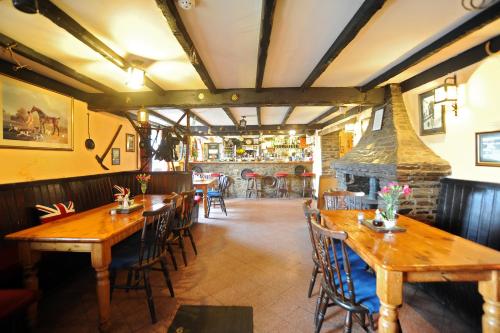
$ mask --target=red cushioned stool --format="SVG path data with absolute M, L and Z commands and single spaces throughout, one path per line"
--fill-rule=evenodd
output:
M 277 178 L 275 194 L 277 198 L 285 198 L 283 197 L 289 198 L 288 181 L 287 182 L 288 174 L 289 173 L 283 172 L 279 172 L 275 174 L 276 179 Z
M 303 178 L 303 191 L 302 196 L 306 198 L 306 194 L 308 194 L 308 196 L 312 198 L 313 194 L 313 183 L 314 173 L 310 172 L 305 172 L 301 174 L 302 180 Z

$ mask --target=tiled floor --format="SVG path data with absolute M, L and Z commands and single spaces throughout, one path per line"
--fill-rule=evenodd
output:
M 246 305 L 253 306 L 255 332 L 313 332 L 313 318 L 317 289 L 311 299 L 305 297 L 312 267 L 309 239 L 299 200 L 273 200 L 269 199 L 253 200 L 234 199 L 227 201 L 228 217 L 223 216 L 217 208 L 210 219 L 202 219 L 194 229 L 199 254 L 196 258 L 188 244 L 189 265 L 171 273 L 176 294 L 176 299 L 171 299 L 160 272 L 153 272 L 152 279 L 159 323 L 151 324 L 144 291 L 115 291 L 112 302 L 112 332 L 165 332 L 179 304 Z M 94 275 L 90 267 L 87 272 L 56 292 L 46 293 L 40 305 L 40 332 L 96 332 L 97 316 Z M 430 333 L 435 332 L 474 332 L 475 330 L 434 300 L 414 287 L 405 286 L 405 303 L 400 311 L 401 323 L 404 332 Z M 342 332 L 343 313 L 339 308 L 329 308 L 322 332 Z M 363 331 L 356 324 L 353 332 Z M 177 253 L 177 262 L 182 263 L 181 255 Z

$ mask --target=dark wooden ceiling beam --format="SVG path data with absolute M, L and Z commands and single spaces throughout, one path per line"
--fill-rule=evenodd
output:
M 16 54 L 26 58 L 66 76 L 82 83 L 102 92 L 112 94 L 117 92 L 117 91 L 99 82 L 79 73 L 71 68 L 32 49 L 20 43 L 5 35 L 0 33 L 0 46 L 6 49 L 10 47 L 12 51 Z
M 361 87 L 361 91 L 365 91 L 371 89 L 382 83 L 383 83 L 422 61 L 450 45 L 478 30 L 490 23 L 500 18 L 500 2 L 497 3 L 482 11 L 470 19 L 415 53 L 406 59 L 392 67 L 383 73 L 373 79 Z
M 233 122 L 234 126 L 238 127 L 239 125 L 239 123 L 235 118 L 231 111 L 228 107 L 224 107 L 222 108 L 226 114 L 230 119 Z
M 287 111 L 281 123 L 281 125 L 285 125 L 287 121 L 293 112 L 295 108 L 296 107 L 290 106 Z
M 322 127 L 320 125 L 316 125 L 310 126 L 301 124 L 297 125 L 289 124 L 291 125 L 249 125 L 244 129 L 234 126 L 214 126 L 210 127 L 210 133 L 208 132 L 209 127 L 201 126 L 197 126 L 191 127 L 191 133 L 198 136 L 203 135 L 209 135 L 224 136 L 231 135 L 254 134 L 259 134 L 261 131 L 265 134 L 287 134 L 287 131 L 293 129 L 297 131 L 297 133 L 303 133 L 307 131 L 313 131 Z
M 335 112 L 336 112 L 339 110 L 338 106 L 334 106 L 332 107 L 321 114 L 309 122 L 308 125 L 312 125 L 319 122 L 324 119 L 326 118 Z
M 300 87 L 303 89 L 309 88 L 320 76 L 327 68 L 330 64 L 355 37 L 359 32 L 379 9 L 383 6 L 385 0 L 365 0 L 358 10 L 347 24 L 328 50 L 321 59 Z
M 276 5 L 276 0 L 263 0 L 262 7 L 261 18 L 260 31 L 259 44 L 258 57 L 256 78 L 256 82 L 255 87 L 258 92 L 261 89 L 263 80 L 267 57 L 270 40 L 272 29 L 274 13 Z
M 40 13 L 54 23 L 68 32 L 83 43 L 101 55 L 107 60 L 124 70 L 127 70 L 131 65 L 128 61 L 121 56 L 92 34 L 75 20 L 59 8 L 49 0 L 42 1 L 38 1 L 38 8 Z M 145 85 L 158 94 L 163 94 L 164 90 L 147 76 L 145 78 Z
M 326 106 L 350 104 L 375 105 L 383 103 L 384 99 L 384 89 L 378 88 L 363 93 L 355 88 L 335 87 L 333 88 L 309 88 L 302 92 L 299 88 L 265 88 L 258 92 L 253 88 L 219 90 L 218 94 L 212 94 L 207 90 L 175 90 L 166 91 L 163 97 L 151 92 L 143 92 L 121 93 L 113 95 L 103 94 L 92 94 L 93 97 L 88 106 L 93 110 L 106 109 L 127 109 L 138 108 L 142 106 L 151 107 L 167 107 L 184 109 L 189 108 L 234 107 L 243 106 L 253 107 L 258 106 Z M 200 93 L 205 94 L 203 99 L 197 98 Z M 234 94 L 239 95 L 237 100 L 231 99 Z
M 217 90 L 199 54 L 184 25 L 175 5 L 175 1 L 171 0 L 156 0 L 157 5 L 162 12 L 169 25 L 172 32 L 187 55 L 190 61 L 200 76 L 200 77 L 208 89 L 212 93 L 216 93 Z
M 256 107 L 257 120 L 258 126 L 261 126 L 262 125 L 261 114 L 261 107 L 259 106 Z
M 490 52 L 500 52 L 500 34 L 486 42 L 480 44 L 470 49 L 463 52 L 458 55 L 447 60 L 400 83 L 402 92 L 406 92 L 422 85 L 428 82 L 435 80 L 448 74 L 454 72 L 478 62 L 484 59 L 489 55 L 486 49 L 486 44 L 489 43 L 489 48 Z
M 361 113 L 370 108 L 371 107 L 361 106 L 356 106 L 346 111 L 345 113 L 338 116 L 324 123 L 320 124 L 319 125 L 323 128 L 334 124 L 353 116 Z
M 14 69 L 15 65 L 7 61 L 0 59 L 0 73 L 19 80 L 65 95 L 75 98 L 82 101 L 88 101 L 90 94 L 87 93 L 58 81 L 44 76 L 26 68 L 21 69 L 17 70 Z

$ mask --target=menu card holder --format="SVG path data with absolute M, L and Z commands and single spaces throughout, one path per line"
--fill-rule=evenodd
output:
M 369 219 L 366 219 L 361 222 L 362 224 L 375 232 L 380 233 L 387 233 L 391 232 L 392 233 L 405 232 L 407 228 L 396 226 L 392 228 L 388 228 L 383 225 L 381 226 L 376 226 L 372 224 L 373 220 Z
M 122 206 L 119 206 L 115 208 L 112 208 L 110 212 L 112 214 L 127 214 L 135 211 L 140 209 L 144 207 L 144 205 L 139 203 L 131 205 L 127 208 L 123 208 Z

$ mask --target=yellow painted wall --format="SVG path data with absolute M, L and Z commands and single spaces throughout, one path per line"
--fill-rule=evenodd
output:
M 459 84 L 458 107 L 458 117 L 451 112 L 446 112 L 446 134 L 440 134 L 420 136 L 421 140 L 436 153 L 449 162 L 452 168 L 452 178 L 500 183 L 500 167 L 475 166 L 475 132 L 482 132 L 500 130 L 500 56 L 490 57 L 481 62 L 456 72 Z M 419 102 L 418 95 L 441 85 L 444 81 L 444 77 L 403 94 L 405 104 L 412 124 L 417 134 L 419 133 Z
M 90 125 L 92 138 L 96 145 L 95 150 L 89 151 L 85 148 L 84 143 L 87 136 L 87 104 L 75 99 L 74 104 L 74 151 L 61 151 L 0 148 L 0 184 L 77 176 L 98 174 L 108 172 L 114 172 L 130 170 L 136 170 L 138 163 L 137 146 L 135 153 L 125 151 L 125 133 L 135 134 L 134 129 L 126 119 L 106 113 L 90 112 L 91 121 Z M 102 154 L 110 142 L 119 124 L 124 124 L 113 146 L 115 148 L 120 148 L 121 158 L 121 165 L 111 165 L 111 150 L 103 163 L 111 170 L 106 171 L 99 165 L 95 158 L 96 154 Z

